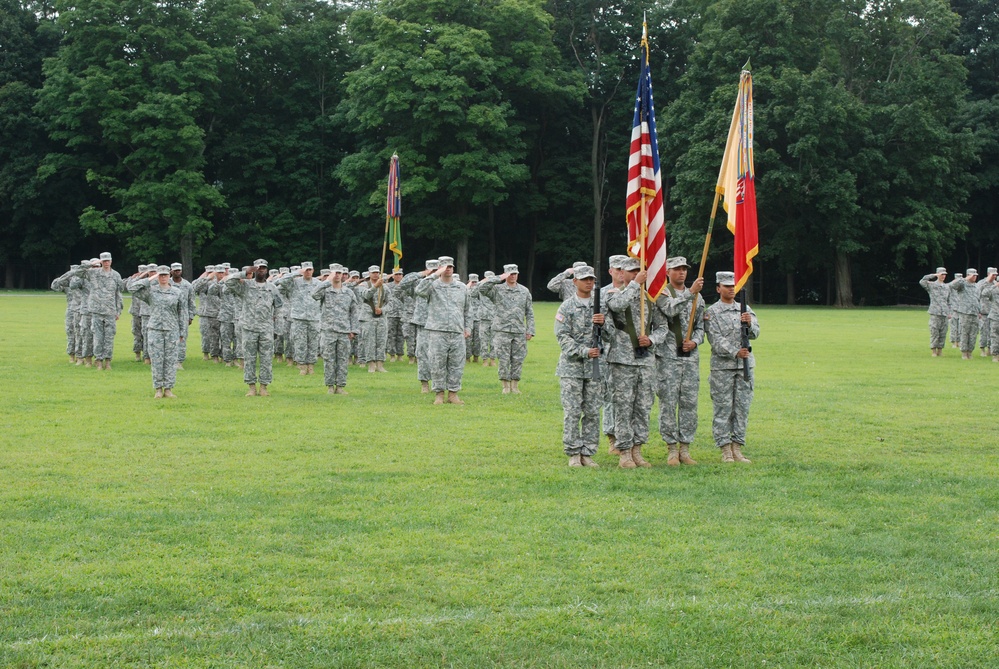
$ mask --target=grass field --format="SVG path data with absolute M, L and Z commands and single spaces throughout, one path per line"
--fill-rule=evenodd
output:
M 352 367 L 346 397 L 326 395 L 321 379 L 278 366 L 271 398 L 246 398 L 240 370 L 202 363 L 195 322 L 186 371 L 178 372 L 177 400 L 154 400 L 149 367 L 131 362 L 129 325 L 120 321 L 112 372 L 70 366 L 63 354 L 63 299 L 50 295 L 1 294 L 0 310 L 0 667 L 991 667 L 999 666 L 999 468 L 996 455 L 999 364 L 947 348 L 940 359 L 929 357 L 926 312 L 908 309 L 846 311 L 761 307 L 756 393 L 746 450 L 753 465 L 722 465 L 710 442 L 710 403 L 703 375 L 695 467 L 667 468 L 657 432 L 645 452 L 653 470 L 620 471 L 602 444 L 598 470 L 569 469 L 562 453 L 552 304 L 536 304 L 540 335 L 530 344 L 520 396 L 501 396 L 495 368 L 468 367 L 462 406 L 434 407 L 418 390 L 414 368 L 401 363 L 376 376 Z

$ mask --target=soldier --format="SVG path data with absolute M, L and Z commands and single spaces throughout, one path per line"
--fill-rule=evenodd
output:
M 131 332 L 133 340 L 133 352 L 136 362 L 143 362 L 143 357 L 144 345 L 142 315 L 143 302 L 134 298 L 130 300 L 128 312 L 131 317 Z M 141 263 L 137 268 L 137 272 L 130 276 L 126 284 L 126 290 L 128 281 L 155 268 Z
M 408 290 L 402 286 L 405 275 L 396 280 L 396 297 L 401 303 L 400 318 L 402 325 L 403 337 L 405 341 L 405 351 L 410 365 L 416 364 L 416 326 L 413 322 L 414 311 L 416 302 L 415 298 L 411 290 Z
M 950 328 L 950 340 L 953 348 L 959 348 L 959 333 L 960 329 L 959 324 L 959 316 L 955 310 L 955 306 L 958 301 L 958 296 L 952 290 L 948 296 L 948 317 Z M 955 273 L 954 278 L 955 280 L 963 278 L 963 273 Z
M 471 289 L 470 294 L 478 299 L 478 306 L 480 354 L 483 367 L 496 366 L 497 362 L 492 326 L 492 322 L 495 315 L 495 307 L 491 300 L 481 298 L 481 289 L 483 285 L 480 281 Z M 496 276 L 493 272 L 488 270 L 483 273 L 483 280 Z
M 704 320 L 711 352 L 709 384 L 713 405 L 713 437 L 722 454 L 722 462 L 751 462 L 741 452 L 745 444 L 749 410 L 753 397 L 755 360 L 750 347 L 744 347 L 742 340 L 742 324 L 748 325 L 748 340 L 757 339 L 759 332 L 758 320 L 752 309 L 747 304 L 745 313 L 741 313 L 740 304 L 735 301 L 735 278 L 733 272 L 716 272 L 716 282 L 720 300 L 705 311 Z M 744 360 L 748 360 L 748 379 L 744 367 Z
M 945 280 L 947 272 L 945 267 L 937 267 L 936 272 L 925 276 L 918 283 L 929 293 L 930 303 L 928 311 L 929 315 L 929 321 L 931 356 L 939 357 L 946 342 L 950 289 Z
M 186 317 L 186 312 L 183 304 L 184 296 L 181 290 L 171 284 L 169 267 L 164 264 L 129 280 L 128 289 L 134 298 L 149 305 L 149 319 L 145 335 L 147 350 L 150 354 L 153 385 L 155 389 L 154 398 L 175 397 L 172 391 L 176 380 L 176 362 L 178 342 L 181 338 Z
M 321 322 L 323 345 L 324 382 L 328 389 L 328 394 L 348 394 L 345 389 L 349 364 L 350 344 L 360 330 L 358 315 L 360 304 L 354 292 L 343 284 L 344 268 L 335 262 L 331 267 L 331 274 L 321 279 L 312 294 L 313 299 L 321 303 Z
M 382 372 L 387 372 L 384 366 L 386 355 L 388 331 L 387 319 L 385 315 L 385 309 L 391 306 L 393 299 L 391 292 L 385 285 L 378 265 L 373 265 L 368 268 L 368 284 L 360 290 L 360 296 L 362 303 L 361 312 L 368 316 L 366 329 L 362 324 L 364 344 L 363 358 L 367 364 L 369 373 Z
M 606 305 L 614 325 L 612 341 L 608 356 L 614 418 L 615 447 L 619 452 L 619 466 L 626 469 L 652 466 L 642 457 L 641 448 L 648 441 L 649 417 L 654 399 L 655 359 L 651 348 L 653 343 L 650 337 L 652 307 L 644 308 L 646 271 L 641 270 L 638 259 L 628 257 L 620 262 L 619 278 L 625 283 L 624 288 L 613 287 L 607 292 Z
M 430 392 L 430 382 L 431 376 L 430 363 L 426 349 L 426 338 L 423 334 L 427 316 L 427 298 L 417 293 L 415 289 L 420 281 L 438 270 L 438 260 L 432 259 L 425 262 L 425 270 L 418 272 L 413 272 L 405 276 L 400 285 L 414 297 L 414 305 L 412 323 L 416 332 L 417 377 L 421 385 L 421 393 L 426 394 Z
M 576 288 L 574 284 L 574 270 L 579 267 L 586 266 L 586 262 L 576 261 L 571 267 L 556 275 L 548 282 L 547 289 L 557 295 L 560 301 L 564 301 L 569 298 L 576 295 Z
M 219 322 L 218 318 L 220 306 L 219 289 L 219 281 L 223 275 L 216 266 L 211 265 L 206 267 L 204 272 L 192 283 L 192 288 L 195 294 L 199 296 L 197 313 L 199 317 L 199 327 L 201 335 L 201 343 L 204 361 L 212 360 L 215 364 L 221 360 L 221 347 L 219 339 Z
M 438 268 L 432 275 L 422 278 L 417 285 L 414 292 L 427 300 L 425 331 L 425 350 L 429 359 L 432 385 L 435 396 L 434 405 L 445 403 L 445 391 L 447 391 L 447 403 L 460 405 L 465 403 L 458 396 L 462 386 L 462 379 L 465 360 L 465 341 L 471 334 L 471 312 L 467 286 L 453 278 L 454 261 L 452 257 L 444 256 L 438 259 Z
M 569 458 L 569 467 L 599 467 L 591 458 L 597 452 L 600 430 L 600 408 L 602 392 L 601 382 L 593 376 L 593 360 L 600 356 L 600 342 L 594 342 L 594 325 L 604 326 L 605 314 L 594 314 L 592 292 L 597 278 L 591 267 L 584 265 L 573 270 L 573 284 L 577 294 L 567 298 L 560 306 L 555 317 L 554 331 L 561 351 L 555 374 L 560 378 L 560 396 L 564 414 L 563 435 L 564 452 Z M 602 336 L 609 341 L 611 335 L 609 327 Z
M 272 282 L 291 303 L 292 333 L 294 357 L 300 371 L 300 375 L 314 374 L 314 366 L 318 356 L 320 312 L 320 303 L 312 299 L 312 292 L 318 284 L 313 280 L 314 268 L 310 261 L 302 262 L 301 268 L 298 272 Z
M 399 292 L 399 285 L 404 275 L 401 268 L 395 268 L 389 280 L 385 285 L 386 291 L 391 295 L 384 308 L 387 326 L 386 347 L 386 353 L 389 357 L 390 362 L 402 361 L 406 347 L 403 332 L 402 316 L 404 307 L 402 296 Z
M 244 383 L 250 388 L 245 396 L 269 396 L 267 388 L 272 382 L 272 371 L 274 336 L 274 313 L 283 301 L 274 282 L 268 282 L 268 269 L 267 260 L 257 259 L 253 264 L 254 276 L 252 281 L 245 278 L 240 274 L 231 275 L 225 279 L 227 289 L 242 299 L 243 307 L 240 324 L 243 331 L 244 375 Z
M 72 273 L 80 266 L 72 264 L 70 270 L 54 280 L 50 286 L 53 291 L 65 292 L 67 303 L 65 315 L 65 330 L 67 338 L 67 346 L 66 351 L 71 363 L 76 364 L 76 323 L 79 317 L 78 297 L 79 293 L 70 288 L 70 283 L 73 277 Z
M 964 279 L 956 279 L 948 284 L 955 299 L 954 310 L 959 320 L 959 345 L 963 359 L 971 359 L 978 333 L 978 317 L 980 308 L 976 283 L 978 277 L 976 268 L 969 268 Z
M 239 270 L 223 265 L 224 275 L 219 282 L 218 290 L 220 301 L 219 315 L 220 331 L 220 344 L 222 360 L 227 367 L 235 366 L 236 349 L 235 320 L 236 296 L 229 288 L 227 280 L 230 276 L 239 275 Z
M 704 339 L 703 318 L 705 306 L 703 298 L 699 294 L 703 286 L 703 278 L 697 278 L 688 290 L 685 283 L 689 267 L 685 257 L 674 257 L 667 260 L 668 284 L 655 303 L 653 318 L 656 359 L 656 393 L 659 400 L 659 425 L 660 433 L 668 448 L 667 466 L 692 465 L 698 464 L 690 457 L 689 447 L 696 433 L 698 420 L 697 412 L 699 385 L 699 347 Z M 691 321 L 691 303 L 697 301 L 690 337 L 686 337 Z
M 113 356 L 114 339 L 116 332 L 116 323 L 123 308 L 122 292 L 125 285 L 119 273 L 111 268 L 112 260 L 110 252 L 102 252 L 100 256 L 98 268 L 77 267 L 73 275 L 80 278 L 88 285 L 88 309 L 92 319 L 93 345 L 93 356 L 96 360 L 97 368 L 111 370 L 110 361 Z
M 527 341 L 531 340 L 535 333 L 534 315 L 531 295 L 527 288 L 517 283 L 519 272 L 517 264 L 506 264 L 502 275 L 491 277 L 483 281 L 479 293 L 493 303 L 495 310 L 492 323 L 494 350 L 499 361 L 498 374 L 503 386 L 503 394 L 520 394 L 518 383 L 521 377 L 522 367 L 527 354 Z
M 182 273 L 183 267 L 181 263 L 172 263 L 170 267 L 171 271 L 171 279 L 174 286 L 181 290 L 184 296 L 185 318 L 186 323 L 182 330 L 181 342 L 178 346 L 177 363 L 177 370 L 183 370 L 183 363 L 186 359 L 186 352 L 189 326 L 193 322 L 193 318 L 195 314 L 195 303 L 193 287 L 190 282 L 183 278 Z
M 990 350 L 993 362 L 999 363 L 999 281 L 994 281 L 983 288 L 983 301 L 987 292 L 990 308 L 989 321 L 990 331 Z
M 993 267 L 989 267 L 985 279 L 977 284 L 979 305 L 979 329 L 980 335 L 979 339 L 980 353 L 982 357 L 988 357 L 991 347 L 990 330 L 990 320 L 991 304 L 993 297 L 992 291 L 986 291 L 986 287 L 994 283 L 996 278 L 997 268 Z
M 478 363 L 481 350 L 481 338 L 480 334 L 481 330 L 481 295 L 474 288 L 479 284 L 479 278 L 478 274 L 470 273 L 468 279 L 469 296 L 471 301 L 471 310 L 473 323 L 472 328 L 472 334 L 467 343 L 466 358 L 466 362 L 471 362 Z
M 613 387 L 610 381 L 610 372 L 607 361 L 606 350 L 604 355 L 600 357 L 602 385 L 603 419 L 603 430 L 608 439 L 608 452 L 612 455 L 620 455 L 621 453 L 615 446 L 616 440 L 614 433 Z M 611 282 L 601 289 L 602 312 L 606 313 L 606 301 L 612 289 L 622 290 L 626 285 L 622 277 L 621 264 L 629 257 L 625 255 L 611 255 L 608 260 L 608 273 L 611 277 Z M 612 341 L 607 345 L 612 347 Z

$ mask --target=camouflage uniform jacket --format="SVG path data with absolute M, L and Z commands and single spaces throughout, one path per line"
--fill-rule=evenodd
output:
M 71 288 L 72 275 L 71 272 L 67 272 L 54 280 L 50 286 L 52 290 L 65 293 L 67 301 L 67 310 L 73 313 L 77 313 L 79 309 L 80 290 Z
M 593 306 L 592 297 L 584 300 L 573 294 L 561 304 L 555 316 L 554 332 L 561 351 L 555 374 L 562 378 L 571 378 L 592 379 L 593 364 L 588 355 L 589 349 L 593 348 Z M 610 318 L 606 318 L 602 329 L 601 344 L 611 341 L 613 335 L 613 325 Z
M 495 313 L 495 306 L 491 300 L 483 298 L 482 291 L 483 284 L 481 281 L 470 289 L 470 293 L 474 298 L 478 299 L 478 320 L 488 322 L 491 326 Z
M 101 268 L 89 268 L 82 267 L 72 271 L 73 275 L 82 279 L 88 287 L 88 313 L 116 317 L 120 315 L 123 309 L 123 302 L 122 295 L 125 285 L 119 273 L 112 269 L 106 272 Z
M 673 295 L 668 284 L 654 304 L 652 320 L 655 336 L 651 337 L 656 343 L 656 356 L 660 358 L 673 359 L 678 358 L 676 333 L 670 327 L 671 325 L 681 333 L 681 343 L 686 334 L 690 319 L 691 302 L 694 296 L 687 288 Z M 703 318 L 705 307 L 704 299 L 698 294 L 694 325 L 690 338 L 697 345 L 683 360 L 699 361 L 699 348 L 705 337 Z
M 192 285 L 195 293 L 199 295 L 199 308 L 198 315 L 204 316 L 210 318 L 218 318 L 219 314 L 221 301 L 220 297 L 219 282 L 212 276 L 197 278 Z
M 983 280 L 976 283 L 979 305 L 979 316 L 988 317 L 991 311 L 992 303 L 994 299 L 994 294 L 991 288 L 993 284 Z
M 637 282 L 631 281 L 622 289 L 614 287 L 600 293 L 604 306 L 603 311 L 614 324 L 612 344 L 607 355 L 607 362 L 632 366 L 650 366 L 654 364 L 655 358 L 651 349 L 645 357 L 635 358 L 635 345 L 625 327 L 630 314 L 636 336 L 641 333 L 641 300 L 645 299 L 645 293 Z M 647 303 L 645 310 L 645 329 L 652 339 L 651 317 L 654 305 Z
M 399 284 L 386 282 L 382 284 L 386 294 L 383 298 L 383 315 L 387 317 L 402 318 L 403 302 L 399 288 Z
M 530 292 L 525 286 L 518 284 L 511 286 L 497 276 L 486 278 L 480 285 L 480 294 L 493 302 L 495 309 L 492 321 L 492 328 L 494 332 L 535 335 L 535 325 L 533 307 Z
M 286 296 L 291 304 L 291 318 L 295 320 L 301 320 L 319 322 L 321 314 L 320 305 L 318 301 L 312 299 L 312 293 L 319 279 L 313 278 L 307 282 L 302 275 L 290 274 L 269 283 L 278 287 L 282 295 Z
M 948 284 L 937 280 L 937 274 L 928 274 L 919 281 L 919 285 L 929 293 L 930 301 L 928 312 L 930 315 L 947 316 L 950 310 L 948 305 L 950 293 L 950 288 Z
M 564 301 L 576 295 L 576 289 L 573 281 L 573 277 L 571 274 L 567 276 L 565 272 L 561 272 L 551 279 L 546 286 L 548 290 L 558 295 L 560 300 Z
M 227 292 L 231 292 L 242 301 L 242 311 L 239 318 L 241 329 L 264 333 L 273 332 L 275 312 L 282 303 L 281 297 L 278 290 L 272 282 L 259 283 L 251 279 L 244 279 L 238 275 L 224 279 Z
M 184 296 L 182 291 L 171 284 L 163 288 L 155 278 L 136 278 L 129 281 L 128 288 L 134 299 L 149 305 L 149 318 L 148 329 L 171 332 L 179 336 L 183 332 L 186 325 L 185 310 L 183 304 Z
M 367 318 L 362 320 L 370 320 L 376 317 L 374 313 L 374 306 L 379 298 L 377 289 L 368 283 L 361 283 L 362 287 L 359 291 L 358 296 L 362 304 L 362 313 L 366 310 Z M 391 309 L 394 301 L 393 293 L 387 284 L 383 284 L 381 292 L 381 303 L 382 315 L 377 318 L 388 316 L 388 310 Z
M 951 291 L 951 297 L 955 299 L 952 305 L 953 309 L 956 313 L 968 315 L 972 314 L 976 316 L 979 312 L 978 287 L 972 282 L 967 282 L 964 278 L 952 280 L 949 284 Z
M 180 282 L 175 282 L 171 277 L 171 285 L 179 289 L 184 296 L 183 305 L 185 309 L 185 319 L 188 321 L 192 320 L 196 314 L 196 309 L 193 286 L 190 282 L 182 278 Z
M 471 306 L 467 286 L 456 280 L 447 283 L 432 276 L 421 279 L 415 290 L 416 295 L 425 297 L 427 301 L 427 319 L 424 327 L 428 330 L 447 332 L 463 333 L 472 329 Z
M 334 288 L 330 281 L 320 281 L 314 290 L 311 297 L 321 303 L 321 317 L 320 326 L 323 331 L 333 333 L 360 333 L 360 327 L 358 316 L 360 304 L 354 291 L 347 287 Z
M 416 293 L 416 288 L 419 282 L 424 278 L 421 272 L 412 272 L 405 275 L 399 287 L 413 297 L 413 310 L 410 322 L 416 325 L 423 326 L 426 322 L 427 298 Z
M 987 284 L 983 287 L 981 296 L 983 303 L 987 300 L 990 308 L 989 315 L 989 319 L 999 319 L 999 281 L 989 284 Z
M 705 311 L 704 318 L 708 341 L 711 347 L 710 369 L 715 370 L 733 370 L 742 368 L 742 360 L 736 356 L 741 347 L 741 308 L 739 303 L 734 301 L 730 305 L 720 301 L 714 304 Z M 749 329 L 749 340 L 757 339 L 759 333 L 758 319 L 752 309 L 747 304 L 746 311 L 752 315 L 752 322 Z M 750 368 L 756 367 L 754 355 L 751 351 L 748 359 Z

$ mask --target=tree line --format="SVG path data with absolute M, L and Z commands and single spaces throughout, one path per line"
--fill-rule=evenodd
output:
M 541 297 L 547 277 L 578 259 L 599 262 L 623 247 L 625 182 L 643 14 L 648 24 L 671 253 L 698 261 L 741 67 L 749 59 L 754 73 L 756 166 L 761 248 L 752 284 L 755 300 L 775 303 L 890 304 L 921 301 L 917 278 L 942 262 L 952 271 L 998 262 L 999 233 L 992 223 L 999 179 L 999 9 L 985 0 L 687 0 L 645 4 L 627 0 L 79 0 L 0 0 L 0 257 L 6 287 L 40 287 L 80 258 L 111 249 L 119 266 L 181 259 L 189 273 L 207 262 L 265 257 L 275 266 L 306 259 L 362 267 L 380 260 L 388 159 L 397 152 L 402 166 L 404 268 L 415 269 L 425 257 L 453 253 L 464 272 L 517 262 L 524 281 Z M 731 268 L 731 240 L 718 224 L 707 271 Z

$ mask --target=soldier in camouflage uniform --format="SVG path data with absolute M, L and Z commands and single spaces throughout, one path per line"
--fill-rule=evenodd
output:
M 279 310 L 278 323 L 281 329 L 276 331 L 279 336 L 278 338 L 281 342 L 281 351 L 284 360 L 288 367 L 295 366 L 291 333 L 292 322 L 291 313 L 291 304 L 289 300 L 284 300 Z M 278 271 L 278 275 L 272 280 L 275 281 L 301 269 L 300 265 L 299 266 L 280 267 Z
M 991 304 L 993 297 L 993 292 L 985 289 L 996 281 L 997 268 L 993 267 L 988 267 L 986 279 L 977 283 L 979 306 L 979 344 L 982 357 L 988 357 L 991 347 L 990 330 L 991 332 L 990 322 Z
M 615 448 L 613 400 L 613 387 L 610 381 L 610 371 L 607 361 L 607 352 L 612 344 L 612 340 L 608 345 L 604 355 L 600 357 L 602 384 L 603 430 L 608 439 L 609 446 L 608 451 L 610 455 L 618 455 L 622 453 Z M 629 257 L 625 255 L 613 255 L 608 258 L 608 272 L 612 281 L 601 289 L 601 311 L 606 314 L 606 301 L 612 289 L 623 289 L 626 284 L 623 279 L 623 275 L 621 271 L 621 264 Z
M 561 350 L 556 372 L 560 380 L 560 396 L 564 414 L 563 433 L 564 452 L 569 458 L 569 467 L 598 467 L 591 457 L 597 453 L 600 431 L 600 407 L 602 396 L 602 383 L 593 377 L 594 360 L 600 356 L 601 342 L 594 342 L 594 325 L 605 325 L 605 314 L 594 314 L 592 292 L 597 278 L 591 267 L 583 265 L 574 270 L 573 286 L 577 294 L 568 297 L 560 306 L 555 317 L 554 331 Z M 612 335 L 609 327 L 603 330 L 603 339 L 610 340 Z
M 314 270 L 312 262 L 305 261 L 297 275 L 293 274 L 276 280 L 272 282 L 291 303 L 292 334 L 294 357 L 301 375 L 313 374 L 318 354 L 319 339 L 320 309 L 319 303 L 312 299 L 312 292 L 318 283 L 313 278 Z
M 151 357 L 151 367 L 155 398 L 175 397 L 172 391 L 176 380 L 176 363 L 177 349 L 186 317 L 183 292 L 171 284 L 169 267 L 163 265 L 129 280 L 128 289 L 134 298 L 149 305 L 149 320 L 146 332 L 147 349 Z
M 482 299 L 481 290 L 483 283 L 479 282 L 471 289 L 470 294 L 478 299 L 479 336 L 480 344 L 480 355 L 483 367 L 496 366 L 497 362 L 492 326 L 492 322 L 495 315 L 495 307 L 492 301 L 488 299 Z M 486 270 L 483 274 L 483 280 L 491 278 L 495 276 L 494 272 Z
M 999 363 L 999 281 L 994 281 L 985 286 L 982 291 L 983 302 L 987 298 L 990 309 L 989 319 L 991 348 L 990 350 L 993 362 Z
M 420 281 L 438 270 L 438 259 L 427 260 L 425 265 L 426 269 L 420 272 L 413 272 L 406 275 L 399 286 L 414 297 L 414 305 L 412 323 L 416 332 L 417 377 L 421 385 L 421 392 L 425 394 L 430 392 L 430 381 L 431 377 L 430 362 L 426 349 L 426 338 L 424 334 L 424 326 L 427 316 L 427 297 L 417 294 L 415 289 Z
M 959 320 L 959 345 L 963 359 L 971 359 L 978 335 L 978 317 L 980 308 L 976 283 L 978 277 L 976 268 L 969 268 L 964 279 L 956 279 L 949 283 L 952 296 L 955 297 L 954 310 Z
M 125 285 L 119 273 L 111 268 L 112 259 L 110 253 L 105 252 L 100 254 L 100 268 L 92 268 L 78 267 L 74 272 L 74 276 L 81 278 L 88 286 L 88 309 L 92 318 L 93 344 L 93 355 L 98 369 L 110 369 L 110 362 L 113 356 L 114 339 L 116 332 L 116 323 L 123 309 L 123 300 L 122 295 Z
M 67 300 L 67 305 L 65 315 L 65 330 L 67 338 L 67 346 L 66 351 L 71 363 L 76 363 L 76 322 L 78 318 L 78 293 L 69 287 L 72 279 L 72 272 L 78 269 L 79 265 L 71 265 L 70 270 L 54 280 L 50 286 L 53 291 L 64 292 Z
M 929 322 L 931 355 L 939 358 L 946 341 L 948 317 L 948 305 L 950 290 L 949 286 L 945 281 L 947 272 L 945 267 L 938 267 L 935 273 L 927 274 L 918 283 L 929 293 L 930 303 L 928 311 L 929 315 Z
M 404 306 L 402 297 L 398 289 L 404 274 L 401 268 L 395 268 L 389 280 L 384 287 L 391 296 L 384 309 L 387 324 L 386 351 L 390 362 L 402 361 L 405 353 L 405 342 L 402 319 Z
M 957 294 L 952 291 L 948 293 L 948 317 L 950 329 L 950 340 L 953 348 L 958 348 L 960 339 L 959 333 L 960 327 L 960 322 L 959 317 L 955 309 L 958 299 Z M 955 273 L 954 280 L 961 279 L 965 276 L 961 273 Z
M 217 364 L 221 359 L 220 326 L 218 317 L 220 308 L 219 282 L 224 276 L 215 265 L 205 267 L 205 272 L 192 283 L 193 292 L 199 296 L 198 303 L 199 326 L 201 335 L 203 356 L 204 360 L 211 360 Z
M 344 268 L 335 262 L 331 267 L 331 274 L 321 280 L 312 293 L 313 299 L 321 303 L 321 325 L 323 336 L 323 348 L 324 382 L 328 389 L 328 394 L 348 394 L 345 389 L 348 373 L 351 340 L 355 338 L 360 329 L 358 314 L 360 305 L 355 293 L 343 284 Z
M 268 266 L 266 260 L 258 259 L 253 264 L 254 276 L 253 280 L 246 279 L 239 275 L 232 275 L 226 278 L 226 287 L 242 300 L 243 306 L 240 324 L 243 331 L 242 339 L 244 358 L 244 383 L 250 388 L 245 396 L 269 396 L 267 388 L 272 382 L 273 377 L 272 372 L 274 337 L 274 313 L 283 301 L 274 282 L 268 282 Z
M 143 302 L 131 298 L 128 312 L 131 317 L 131 332 L 133 340 L 133 352 L 136 362 L 141 362 L 143 359 L 144 343 L 143 337 L 142 310 Z M 143 274 L 150 270 L 149 265 L 139 265 L 136 273 L 129 277 L 126 283 L 126 288 L 131 279 L 137 278 L 139 274 Z
M 408 364 L 416 364 L 416 326 L 413 322 L 414 311 L 416 302 L 411 290 L 407 290 L 403 288 L 402 283 L 405 275 L 397 280 L 396 295 L 398 300 L 402 303 L 400 319 L 402 324 L 403 337 L 405 341 L 405 351 L 408 358 Z
M 685 283 L 689 267 L 685 257 L 667 258 L 668 284 L 657 299 L 653 309 L 654 340 L 656 356 L 656 393 L 659 400 L 659 425 L 660 433 L 668 448 L 667 466 L 692 465 L 698 464 L 690 457 L 689 447 L 696 433 L 698 421 L 699 365 L 699 347 L 704 341 L 703 317 L 705 306 L 703 298 L 699 294 L 703 286 L 703 278 L 697 278 L 688 290 Z M 691 302 L 696 299 L 696 311 L 691 322 Z M 693 321 L 689 339 L 686 332 Z
M 425 350 L 429 358 L 432 387 L 435 394 L 435 405 L 445 404 L 445 391 L 447 391 L 447 403 L 464 405 L 458 394 L 461 390 L 465 356 L 465 341 L 471 334 L 471 306 L 467 287 L 453 277 L 454 262 L 452 257 L 444 256 L 438 259 L 438 268 L 433 275 L 422 278 L 414 289 L 415 294 L 427 299 L 426 318 L 424 334 L 426 339 Z
M 651 317 L 653 309 L 648 304 L 644 310 L 644 322 L 642 316 L 647 273 L 639 268 L 638 260 L 630 257 L 620 261 L 619 277 L 625 284 L 624 288 L 614 287 L 607 291 L 605 301 L 607 312 L 614 325 L 612 342 L 608 354 L 614 421 L 615 446 L 619 453 L 619 466 L 626 469 L 652 466 L 642 457 L 641 448 L 648 441 L 650 412 L 654 400 L 655 382 L 655 359 L 652 348 L 653 342 L 647 333 L 651 332 Z
M 229 288 L 226 280 L 231 276 L 239 274 L 239 269 L 224 267 L 226 271 L 224 277 L 220 280 L 218 289 L 220 300 L 219 320 L 220 326 L 220 343 L 222 359 L 226 367 L 233 367 L 236 354 L 235 347 L 236 343 L 235 330 L 235 322 L 236 296 Z
M 583 266 L 587 266 L 585 262 L 579 261 L 573 263 L 572 267 L 565 270 L 554 276 L 547 284 L 547 289 L 558 296 L 559 301 L 564 301 L 569 298 L 576 295 L 576 288 L 574 284 L 574 270 L 579 267 Z
M 742 323 L 749 326 L 748 338 L 752 340 L 758 338 L 759 326 L 756 315 L 747 304 L 744 315 L 739 303 L 735 301 L 735 278 L 733 272 L 716 272 L 716 282 L 720 300 L 705 311 L 704 320 L 711 352 L 709 383 L 713 407 L 713 420 L 712 431 L 716 446 L 722 451 L 722 462 L 751 462 L 741 452 L 745 444 L 749 411 L 753 396 L 755 359 L 750 348 L 742 347 Z M 743 360 L 748 360 L 748 379 L 745 373 Z
M 471 301 L 472 324 L 472 333 L 467 342 L 466 351 L 466 362 L 471 362 L 478 363 L 482 348 L 481 343 L 481 305 L 482 299 L 480 294 L 475 289 L 479 282 L 479 278 L 478 274 L 470 273 L 466 285 L 469 289 L 469 297 Z
M 388 326 L 386 311 L 393 305 L 393 298 L 392 291 L 385 285 L 378 265 L 373 265 L 368 268 L 369 277 L 368 284 L 360 290 L 361 306 L 361 313 L 368 316 L 367 325 L 362 325 L 364 344 L 363 358 L 367 364 L 369 373 L 382 372 L 388 372 L 384 366 L 387 348 Z
M 519 270 L 516 264 L 506 264 L 502 275 L 488 278 L 481 283 L 480 294 L 493 303 L 495 311 L 492 322 L 492 329 L 494 341 L 494 351 L 499 362 L 498 375 L 503 387 L 503 393 L 520 394 L 518 384 L 521 377 L 522 367 L 527 354 L 527 341 L 531 340 L 535 333 L 534 313 L 530 291 L 518 283 Z
M 77 273 L 82 269 L 95 269 L 100 267 L 100 261 L 96 258 L 83 261 L 71 281 L 70 285 L 72 289 L 79 291 L 80 298 L 79 307 L 79 316 L 77 334 L 77 365 L 92 366 L 94 352 L 93 345 L 93 321 L 90 304 L 90 282 Z
M 182 277 L 183 267 L 181 263 L 171 263 L 171 283 L 180 290 L 184 296 L 183 305 L 185 308 L 185 324 L 182 330 L 180 342 L 178 346 L 177 363 L 177 368 L 183 371 L 183 363 L 186 359 L 186 353 L 189 330 L 189 326 L 193 321 L 196 309 L 194 291 L 191 283 Z

